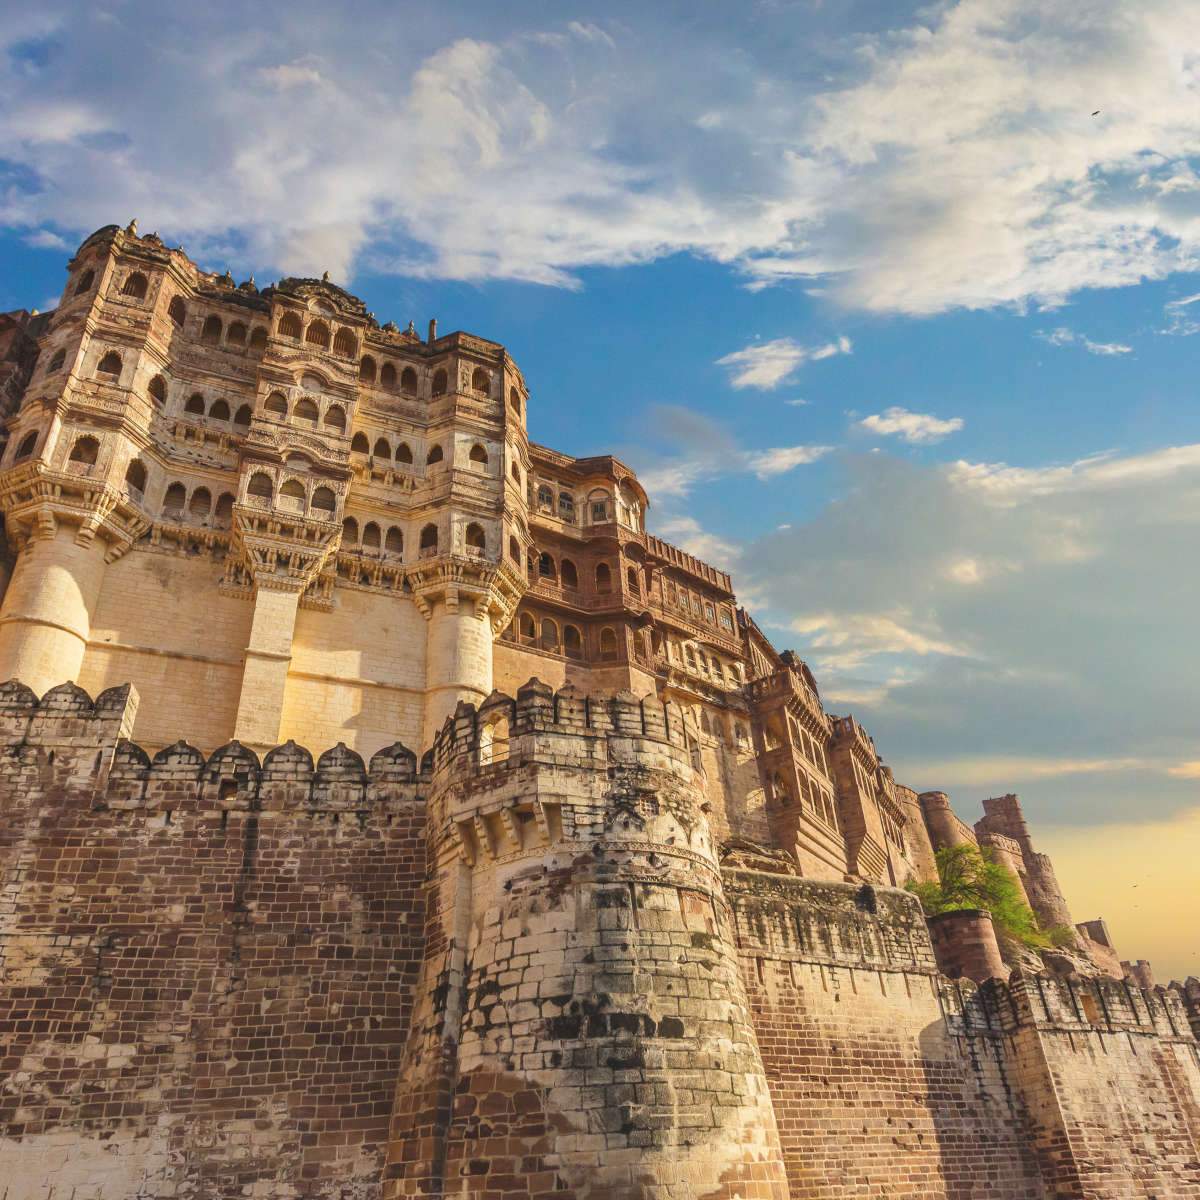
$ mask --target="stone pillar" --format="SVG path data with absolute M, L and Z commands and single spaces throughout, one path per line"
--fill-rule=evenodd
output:
M 77 529 L 60 524 L 52 534 L 32 537 L 21 550 L 0 611 L 0 679 L 18 679 L 39 694 L 60 683 L 77 680 L 83 662 L 92 616 L 104 574 L 105 546 L 97 538 L 82 544 L 76 540 Z
M 422 746 L 427 748 L 460 701 L 481 704 L 493 690 L 493 641 L 492 626 L 484 611 L 485 599 L 481 597 L 461 597 L 449 587 L 443 594 L 429 599 L 426 664 L 426 686 Z
M 294 586 L 283 586 L 270 576 L 258 581 L 249 643 L 245 652 L 243 680 L 234 735 L 237 740 L 259 751 L 275 746 L 279 739 L 296 616 L 301 591 Z
M 928 919 L 930 934 L 939 969 L 950 978 L 969 978 L 978 984 L 992 978 L 1008 979 L 1010 972 L 1002 958 L 990 912 L 978 909 L 963 909 L 939 914 Z

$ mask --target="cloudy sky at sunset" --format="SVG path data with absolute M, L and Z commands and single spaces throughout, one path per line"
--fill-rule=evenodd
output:
M 743 597 L 780 645 L 792 645 L 813 664 L 828 709 L 856 713 L 904 782 L 950 791 L 964 817 L 987 795 L 1016 790 L 1060 869 L 1078 920 L 1105 915 L 1125 957 L 1152 957 L 1162 979 L 1200 971 L 1200 675 L 1196 656 L 1200 541 L 1200 431 L 1196 398 L 1200 319 L 1200 9 L 1194 0 L 975 0 L 927 4 L 761 0 L 746 3 L 258 4 L 43 3 L 8 7 L 0 27 L 0 309 L 54 306 L 69 254 L 93 228 L 134 218 L 208 267 L 259 280 L 328 270 L 384 319 L 468 329 L 507 344 L 531 382 L 531 435 L 571 454 L 615 451 L 637 468 L 653 494 L 652 529 L 735 573 Z

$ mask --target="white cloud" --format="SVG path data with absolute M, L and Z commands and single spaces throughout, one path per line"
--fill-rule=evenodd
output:
M 131 217 L 236 270 L 321 270 L 349 280 L 357 265 L 433 278 L 514 279 L 576 287 L 583 267 L 628 265 L 686 252 L 729 266 L 756 287 L 796 280 L 833 302 L 883 312 L 931 313 L 958 306 L 1055 305 L 1079 288 L 1121 285 L 1200 268 L 1200 125 L 1196 112 L 1200 9 L 1181 0 L 1141 0 L 1134 20 L 1126 0 L 1097 0 L 1083 8 L 1040 0 L 972 0 L 888 9 L 893 28 L 862 31 L 818 5 L 725 6 L 704 24 L 659 23 L 645 8 L 617 0 L 599 22 L 566 6 L 552 20 L 482 5 L 461 5 L 432 21 L 394 22 L 382 0 L 362 4 L 354 23 L 307 5 L 278 13 L 222 0 L 201 9 L 125 0 L 117 17 L 84 19 L 77 5 L 54 3 L 52 17 L 17 16 L 4 45 L 53 34 L 53 53 L 0 57 L 0 154 L 16 171 L 0 202 L 0 224 L 88 233 L 99 223 Z M 822 71 L 796 73 L 791 48 L 810 36 L 822 46 Z M 136 89 L 110 64 L 139 62 Z
M 50 230 L 40 229 L 27 235 L 24 239 L 25 243 L 33 248 L 51 249 L 70 252 L 75 248 L 60 235 Z M 57 297 L 54 303 L 57 304 Z
M 789 447 L 778 447 L 750 453 L 745 457 L 746 465 L 761 481 L 791 470 L 797 466 L 810 464 L 832 452 L 833 447 L 817 445 L 798 445 Z
M 1077 345 L 1092 354 L 1104 356 L 1124 355 L 1133 352 L 1133 347 L 1120 343 L 1099 343 L 1066 327 L 1061 326 L 1051 331 L 1036 331 L 1035 336 L 1055 346 Z
M 742 548 L 740 544 L 725 539 L 702 528 L 696 519 L 685 515 L 672 515 L 655 522 L 655 532 L 675 545 L 705 562 L 726 571 L 731 571 L 739 560 Z
M 728 354 L 716 360 L 718 365 L 729 368 L 732 386 L 737 389 L 750 387 L 763 390 L 772 390 L 791 379 L 802 365 L 809 361 L 818 361 L 840 354 L 850 354 L 853 345 L 848 337 L 841 337 L 836 340 L 816 347 L 804 347 L 791 338 L 782 338 L 749 346 L 742 350 Z
M 959 417 L 944 419 L 928 414 L 915 413 L 898 406 L 892 406 L 880 414 L 871 415 L 858 422 L 858 426 L 865 431 L 882 436 L 894 435 L 911 444 L 928 444 L 940 441 L 950 434 L 961 430 L 966 422 Z
M 1191 306 L 1200 301 L 1200 293 L 1196 293 L 1164 304 L 1164 312 L 1168 323 L 1166 327 L 1158 332 L 1170 335 L 1187 336 L 1200 332 L 1200 320 Z

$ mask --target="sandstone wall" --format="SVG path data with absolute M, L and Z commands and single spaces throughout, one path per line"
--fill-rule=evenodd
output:
M 374 759 L 369 775 L 355 755 L 336 751 L 317 764 L 299 747 L 281 747 L 263 765 L 235 745 L 207 759 L 182 743 L 150 759 L 133 744 L 115 740 L 132 723 L 124 689 L 107 693 L 94 704 L 75 687 L 57 688 L 40 703 L 10 684 L 0 693 L 0 724 L 9 752 L 0 765 L 0 1073 L 0 1172 L 9 1200 L 317 1195 L 342 1198 L 375 1196 L 421 940 L 419 888 L 423 873 L 423 803 L 411 756 L 399 748 Z

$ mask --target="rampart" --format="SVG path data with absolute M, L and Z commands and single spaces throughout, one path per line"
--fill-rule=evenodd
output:
M 233 742 L 207 757 L 179 742 L 150 757 L 126 739 L 137 698 L 128 687 L 90 697 L 69 684 L 38 698 L 18 684 L 0 685 L 0 1174 L 12 1200 L 269 1197 L 358 1200 L 448 1196 L 654 1200 L 804 1198 L 1200 1199 L 1200 1061 L 1193 1029 L 1200 1003 L 1196 987 L 1142 989 L 1133 982 L 1021 974 L 980 984 L 943 977 L 916 898 L 892 887 L 804 879 L 790 855 L 743 841 L 714 844 L 698 762 L 678 708 L 652 699 L 588 697 L 530 682 L 516 694 L 456 708 L 422 763 L 397 744 L 364 761 L 341 746 L 314 758 L 292 742 L 259 757 Z

